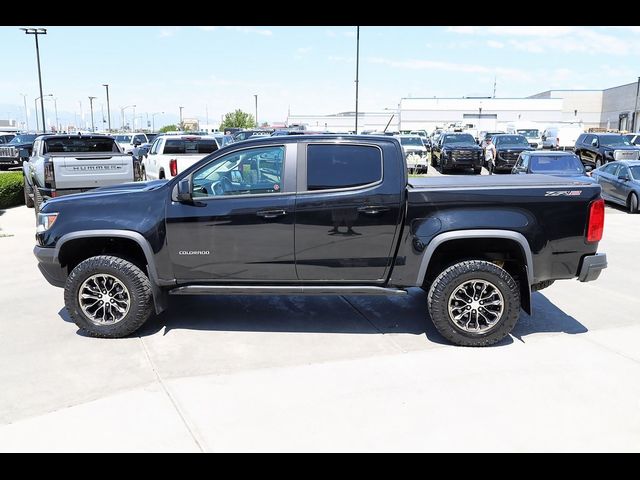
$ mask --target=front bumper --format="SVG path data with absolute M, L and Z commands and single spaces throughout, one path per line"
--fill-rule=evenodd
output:
M 35 246 L 33 251 L 38 261 L 38 267 L 44 277 L 51 285 L 62 288 L 66 285 L 67 274 L 66 268 L 61 267 L 55 256 L 55 249 L 37 246 Z
M 580 282 L 586 282 L 596 280 L 603 269 L 607 268 L 607 258 L 605 253 L 597 253 L 593 255 L 588 255 L 584 257 L 579 273 L 578 278 Z
M 21 160 L 20 157 L 0 157 L 0 165 L 19 165 Z

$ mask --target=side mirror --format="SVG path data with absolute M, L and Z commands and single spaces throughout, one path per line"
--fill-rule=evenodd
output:
M 593 166 L 589 165 L 585 166 L 585 171 L 588 173 L 592 171 L 593 170 Z
M 546 136 L 544 135 L 542 135 L 541 140 L 544 141 L 546 140 Z
M 142 145 L 140 144 L 142 143 L 138 140 L 134 140 L 133 145 L 135 147 Z
M 617 178 L 621 181 L 626 182 L 630 180 L 630 177 L 626 174 L 622 174 Z
M 594 147 L 598 147 L 598 141 L 597 139 L 593 139 L 591 143 L 592 146 Z
M 190 178 L 185 178 L 178 183 L 177 188 L 177 200 L 180 202 L 193 202 Z

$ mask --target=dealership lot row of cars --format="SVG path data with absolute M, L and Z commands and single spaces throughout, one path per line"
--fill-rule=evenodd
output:
M 445 174 L 457 170 L 465 170 L 478 174 L 487 167 L 484 151 L 490 137 L 497 152 L 493 173 L 542 174 L 568 177 L 601 184 L 605 200 L 620 204 L 633 213 L 639 211 L 640 199 L 640 135 L 634 134 L 575 132 L 576 127 L 554 127 L 545 130 L 540 144 L 536 136 L 501 132 L 480 132 L 478 140 L 469 133 L 450 131 L 434 131 L 430 137 L 425 130 L 413 131 L 409 134 L 394 134 L 402 146 L 410 174 L 426 174 L 430 165 Z M 19 167 L 24 160 L 25 186 L 25 202 L 29 206 L 35 205 L 57 194 L 72 193 L 128 181 L 163 179 L 174 177 L 210 153 L 231 143 L 267 135 L 277 136 L 311 132 L 296 129 L 268 130 L 237 130 L 233 135 L 228 133 L 198 134 L 191 132 L 172 132 L 167 134 L 135 133 L 122 133 L 102 137 L 113 139 L 104 143 L 97 135 L 85 135 L 83 140 L 68 140 L 75 135 L 46 135 L 38 143 L 36 134 L 1 134 L 0 139 L 0 167 Z M 116 156 L 118 165 L 102 165 L 99 173 L 92 155 L 119 150 L 132 155 L 127 162 Z M 564 139 L 578 135 L 571 150 L 560 141 L 561 135 Z M 73 162 L 58 158 L 64 153 L 82 153 L 84 157 L 74 156 Z M 60 181 L 70 167 L 74 175 L 67 175 L 67 184 Z M 114 174 L 117 170 L 120 175 L 106 175 L 106 170 Z M 53 181 L 57 176 L 59 181 L 56 189 Z M 84 171 L 84 177 L 77 174 Z

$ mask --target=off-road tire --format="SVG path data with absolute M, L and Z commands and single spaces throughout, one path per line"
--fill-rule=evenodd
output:
M 34 202 L 33 198 L 29 195 L 29 189 L 30 191 L 26 178 L 23 181 L 23 189 L 25 205 L 29 208 L 34 208 Z
M 152 314 L 153 304 L 152 290 L 150 281 L 143 271 L 131 262 L 115 256 L 102 255 L 88 258 L 75 267 L 67 279 L 64 292 L 65 305 L 71 318 L 82 331 L 91 336 L 105 338 L 119 338 L 128 336 L 140 328 Z M 101 273 L 107 274 L 115 277 L 127 287 L 130 295 L 130 305 L 129 310 L 123 319 L 114 324 L 104 325 L 98 325 L 94 323 L 85 315 L 80 306 L 78 298 L 79 290 L 82 285 L 89 277 Z
M 444 337 L 453 343 L 462 346 L 488 346 L 500 341 L 512 331 L 520 315 L 520 294 L 518 284 L 508 272 L 494 264 L 483 260 L 469 260 L 452 265 L 439 274 L 431 285 L 428 294 L 428 310 L 435 327 Z M 504 311 L 494 327 L 484 333 L 471 333 L 459 328 L 451 318 L 448 309 L 449 297 L 456 288 L 463 283 L 475 279 L 489 281 L 498 288 L 504 300 Z

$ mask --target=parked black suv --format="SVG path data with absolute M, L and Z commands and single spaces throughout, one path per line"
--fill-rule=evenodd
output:
M 446 173 L 450 170 L 455 169 L 464 169 L 473 168 L 475 174 L 480 174 L 482 166 L 482 149 L 477 145 L 473 135 L 466 133 L 454 133 L 446 132 L 441 135 L 437 143 L 432 146 L 431 155 L 431 163 L 433 167 L 439 167 L 442 173 Z
M 529 150 L 534 150 L 528 142 L 527 138 L 522 135 L 508 134 L 498 134 L 492 136 L 492 140 L 496 149 L 496 158 L 494 164 L 494 173 L 501 172 L 510 174 L 521 152 Z
M 31 154 L 34 141 L 38 134 L 20 134 L 17 135 L 7 143 L 2 145 L 0 148 L 0 171 L 5 167 L 9 168 L 22 165 L 22 160 L 27 160 Z
M 584 165 L 590 165 L 598 168 L 605 163 L 616 160 L 636 160 L 640 159 L 640 148 L 633 145 L 630 142 L 624 135 L 613 133 L 583 133 L 577 139 L 575 145 L 575 152 L 580 158 Z

